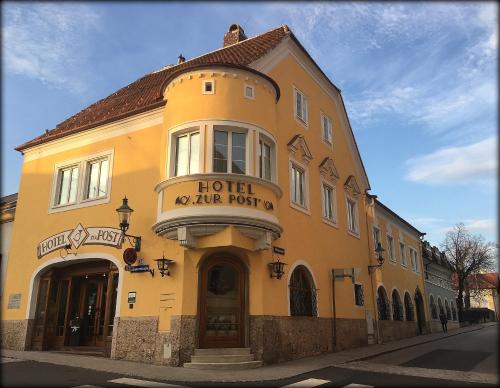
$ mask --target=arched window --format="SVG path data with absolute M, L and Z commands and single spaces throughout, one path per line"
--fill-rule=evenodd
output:
M 436 306 L 434 297 L 431 294 L 430 298 L 430 302 L 431 314 L 432 319 L 438 319 L 437 310 L 437 306 Z
M 290 312 L 292 316 L 316 316 L 317 312 L 316 289 L 311 274 L 305 266 L 299 265 L 294 270 L 291 276 L 289 285 L 290 293 Z
M 412 321 L 414 320 L 413 307 L 412 301 L 410 296 L 409 293 L 405 293 L 404 301 L 405 309 L 406 321 Z
M 390 316 L 389 303 L 386 292 L 383 286 L 378 287 L 377 296 L 378 318 L 380 320 L 390 320 Z
M 448 320 L 451 320 L 451 311 L 447 300 L 445 298 L 445 305 L 446 315 Z
M 457 314 L 456 310 L 455 305 L 454 303 L 451 304 L 452 314 L 453 320 L 457 320 Z
M 398 321 L 402 321 L 403 319 L 403 308 L 399 294 L 397 290 L 393 290 L 392 295 L 392 302 L 393 316 L 393 320 Z
M 441 300 L 442 299 L 438 297 L 438 303 L 439 315 L 444 314 L 444 310 L 443 305 Z

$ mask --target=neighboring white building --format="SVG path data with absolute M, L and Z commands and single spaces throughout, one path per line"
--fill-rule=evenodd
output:
M 1 236 L 0 255 L 1 278 L 0 295 L 2 295 L 5 282 L 5 277 L 9 256 L 14 219 L 17 202 L 17 193 L 0 198 L 0 220 L 1 228 L 0 232 Z

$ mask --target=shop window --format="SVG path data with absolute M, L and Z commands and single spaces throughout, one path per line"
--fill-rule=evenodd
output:
M 405 309 L 406 321 L 412 321 L 414 320 L 413 305 L 409 293 L 405 293 L 404 301 Z
M 213 171 L 218 172 L 240 174 L 246 174 L 246 133 L 229 130 L 214 130 L 213 159 Z
M 388 256 L 390 261 L 395 262 L 396 260 L 396 258 L 394 254 L 394 248 L 393 237 L 389 235 L 387 237 L 387 242 Z
M 255 99 L 255 91 L 253 86 L 245 84 L 244 87 L 244 94 L 245 98 L 251 99 Z
M 317 316 L 317 292 L 311 274 L 305 266 L 299 265 L 294 270 L 291 276 L 289 285 L 290 305 L 290 312 L 292 316 Z
M 214 94 L 215 90 L 215 82 L 212 80 L 204 80 L 202 84 L 202 90 L 203 94 Z
M 393 290 L 392 295 L 392 302 L 393 316 L 393 320 L 398 321 L 402 321 L 403 319 L 403 308 L 399 294 L 397 290 Z
M 321 124 L 322 128 L 323 140 L 330 145 L 333 143 L 332 124 L 331 119 L 327 116 L 322 113 L 321 116 Z
M 431 314 L 432 319 L 438 319 L 437 309 L 434 297 L 431 294 L 430 298 L 430 302 Z
M 300 206 L 304 208 L 306 207 L 305 179 L 305 170 L 292 162 L 291 171 L 291 194 L 292 194 L 291 198 L 293 203 Z
M 355 305 L 358 306 L 362 306 L 364 305 L 364 301 L 363 286 L 360 284 L 355 284 L 354 287 Z
M 305 95 L 300 91 L 298 89 L 294 88 L 295 111 L 295 117 L 303 124 L 307 126 L 308 116 L 308 110 L 307 99 Z
M 107 196 L 107 191 L 109 171 L 109 158 L 105 157 L 107 158 L 103 158 L 87 162 L 86 167 L 85 199 L 95 199 L 105 197 Z
M 381 320 L 390 320 L 390 316 L 389 303 L 386 292 L 384 288 L 385 287 L 380 286 L 378 289 L 377 294 L 377 303 L 378 319 Z
M 271 181 L 272 179 L 272 154 L 273 148 L 271 143 L 261 138 L 259 141 L 259 150 L 258 148 L 259 156 L 258 154 L 259 160 L 259 177 L 263 179 Z
M 200 132 L 184 133 L 176 137 L 175 148 L 175 160 L 174 175 L 179 176 L 198 173 L 199 172 L 200 138 Z
M 78 183 L 79 167 L 78 165 L 71 166 L 59 169 L 57 176 L 57 190 L 55 202 L 55 205 L 64 205 L 76 203 Z

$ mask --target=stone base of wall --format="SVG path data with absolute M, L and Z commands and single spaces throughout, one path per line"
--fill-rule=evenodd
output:
M 368 345 L 367 324 L 365 319 L 348 319 L 338 318 L 336 324 L 337 333 L 336 342 L 336 347 L 335 351 L 339 351 L 347 349 L 359 347 Z
M 31 338 L 30 334 L 33 320 L 2 320 L 1 323 L 0 333 L 1 341 L 1 348 L 5 349 L 18 350 L 28 350 L 30 346 Z
M 158 317 L 143 317 L 133 318 L 129 317 L 115 318 L 115 327 L 111 352 L 111 358 L 142 362 L 163 365 L 180 366 L 185 362 L 189 362 L 191 356 L 194 352 L 196 337 L 196 318 L 193 316 L 173 316 L 171 323 L 171 330 L 168 332 L 158 332 Z
M 381 321 L 378 321 L 379 327 L 380 338 L 382 342 L 387 342 L 405 338 L 415 336 L 419 334 L 417 323 L 414 321 L 406 322 L 408 321 L 400 321 L 385 320 Z M 425 328 L 423 328 L 423 332 L 425 332 Z
M 438 332 L 442 332 L 442 326 L 440 322 L 438 321 L 431 321 L 430 324 L 430 331 L 433 333 Z M 456 329 L 460 327 L 459 322 L 457 321 L 448 321 L 447 325 L 447 329 L 450 330 Z

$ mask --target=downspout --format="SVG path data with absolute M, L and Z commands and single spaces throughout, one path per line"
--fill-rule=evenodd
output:
M 374 315 L 373 320 L 376 321 L 376 327 L 377 343 L 381 343 L 380 336 L 378 314 L 376 303 L 376 290 L 374 287 L 373 279 L 373 275 L 374 271 L 370 273 L 370 269 L 368 267 L 368 273 L 370 278 L 373 298 L 372 299 Z M 368 264 L 371 265 L 371 251 L 369 239 L 369 231 L 368 218 L 366 215 L 365 219 L 367 234 L 368 253 L 369 255 Z M 373 207 L 373 214 L 375 211 L 375 206 L 374 201 L 377 197 L 376 195 L 372 195 L 367 192 L 365 193 L 370 200 L 371 198 L 371 204 Z
M 337 348 L 336 326 L 336 317 L 335 286 L 335 278 L 334 271 L 332 268 L 331 272 L 332 278 L 332 300 L 333 313 L 332 334 L 332 338 L 333 342 L 332 347 L 332 352 L 335 352 Z

